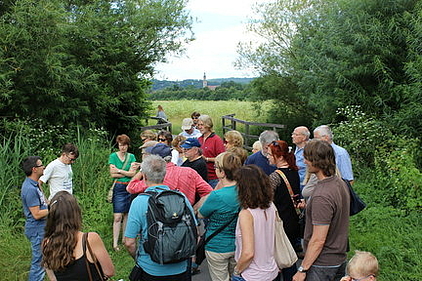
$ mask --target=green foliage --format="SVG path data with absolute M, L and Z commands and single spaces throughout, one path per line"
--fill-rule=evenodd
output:
M 349 258 L 354 254 L 354 250 L 362 250 L 372 252 L 377 258 L 380 264 L 380 275 L 378 279 L 386 281 L 410 281 L 417 280 L 422 273 L 421 267 L 422 261 L 420 254 L 420 250 L 422 246 L 421 241 L 419 237 L 422 230 L 422 216 L 420 212 L 412 212 L 409 214 L 391 207 L 385 207 L 372 203 L 371 197 L 366 200 L 370 205 L 363 212 L 351 218 L 350 223 L 350 235 L 349 239 L 351 248 Z M 375 193 L 379 196 L 383 196 L 382 191 L 375 189 Z M 374 186 L 365 186 L 366 190 L 374 189 Z M 363 186 L 357 183 L 356 185 Z
M 81 125 L 103 127 L 112 134 L 130 131 L 139 124 L 149 106 L 144 93 L 150 85 L 147 79 L 153 72 L 153 65 L 157 62 L 165 61 L 165 56 L 170 53 L 179 53 L 191 38 L 186 32 L 190 29 L 192 20 L 185 10 L 186 0 L 136 1 L 69 1 L 61 0 L 45 1 L 20 0 L 6 8 L 0 16 L 0 116 L 39 118 L 45 123 L 63 125 L 67 127 L 77 124 Z
M 390 139 L 393 135 L 389 129 L 388 125 L 372 117 L 368 114 L 362 111 L 359 106 L 346 106 L 348 107 L 338 109 L 336 119 L 342 119 L 333 129 L 335 142 L 345 147 L 348 151 L 352 158 L 355 167 L 374 167 L 375 155 L 377 152 L 377 148 L 384 143 L 385 139 Z
M 256 5 L 256 18 L 251 20 L 249 29 L 264 40 L 257 40 L 258 44 L 250 43 L 241 44 L 239 50 L 240 58 L 238 62 L 240 66 L 253 66 L 263 74 L 263 78 L 269 76 L 277 77 L 278 83 L 264 83 L 255 88 L 256 95 L 266 98 L 277 97 L 277 106 L 271 115 L 280 119 L 289 116 L 289 110 L 283 108 L 287 96 L 294 96 L 295 107 L 301 109 L 303 103 L 309 115 L 304 118 L 313 124 L 330 123 L 336 122 L 337 109 L 352 105 L 359 105 L 364 113 L 369 114 L 377 119 L 386 119 L 395 132 L 409 134 L 413 137 L 418 137 L 422 131 L 421 78 L 422 62 L 420 48 L 422 29 L 421 21 L 422 13 L 422 4 L 415 0 L 386 1 L 378 0 L 359 0 L 355 1 L 339 0 L 322 1 L 302 0 L 288 0 Z
M 422 195 L 422 173 L 416 165 L 416 159 L 420 154 L 420 139 L 406 139 L 396 135 L 393 139 L 386 140 L 382 146 L 378 148 L 375 157 L 375 170 L 379 183 L 380 188 L 385 192 L 385 199 L 394 207 L 408 210 L 421 209 L 422 205 L 421 201 Z

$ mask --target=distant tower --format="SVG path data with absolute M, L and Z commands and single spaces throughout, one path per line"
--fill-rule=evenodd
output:
M 203 88 L 206 88 L 207 86 L 206 74 L 204 71 L 203 82 Z

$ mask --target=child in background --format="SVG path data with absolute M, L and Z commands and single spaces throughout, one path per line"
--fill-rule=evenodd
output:
M 348 275 L 342 278 L 341 281 L 376 281 L 379 273 L 379 267 L 377 258 L 373 254 L 369 252 L 361 251 L 356 251 L 355 255 L 351 258 L 347 266 L 347 271 Z

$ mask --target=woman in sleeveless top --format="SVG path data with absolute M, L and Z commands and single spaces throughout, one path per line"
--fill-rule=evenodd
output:
M 239 215 L 236 230 L 236 251 L 235 258 L 237 262 L 234 272 L 233 281 L 254 281 L 273 280 L 277 278 L 279 271 L 278 267 L 274 258 L 274 246 L 275 208 L 272 202 L 273 194 L 273 190 L 270 185 L 268 176 L 258 167 L 254 165 L 247 165 L 240 168 L 236 176 L 238 185 L 238 197 L 242 209 Z
M 60 191 L 51 200 L 43 244 L 43 257 L 42 264 L 46 269 L 47 274 L 52 281 L 61 281 L 90 280 L 89 273 L 94 281 L 103 280 L 114 275 L 114 267 L 110 257 L 101 239 L 98 234 L 94 232 L 86 233 L 81 232 L 82 221 L 81 210 L 76 200 L 72 195 L 65 191 Z
M 295 159 L 294 153 L 290 151 L 287 142 L 280 140 L 270 143 L 267 156 L 270 164 L 276 165 L 277 169 L 270 176 L 270 183 L 274 191 L 274 203 L 283 222 L 284 229 L 293 247 L 297 249 L 300 244 L 300 232 L 299 217 L 295 208 L 300 196 L 300 181 Z M 284 281 L 291 281 L 297 270 L 295 263 L 292 267 L 283 269 L 282 272 Z M 286 182 L 289 183 L 294 197 L 291 196 Z

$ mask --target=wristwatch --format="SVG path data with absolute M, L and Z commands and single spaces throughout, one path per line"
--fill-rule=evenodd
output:
M 307 273 L 309 269 L 307 270 L 305 270 L 301 265 L 298 269 L 299 272 L 303 273 Z

